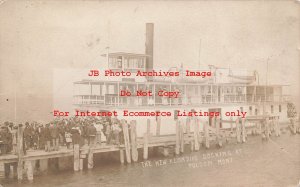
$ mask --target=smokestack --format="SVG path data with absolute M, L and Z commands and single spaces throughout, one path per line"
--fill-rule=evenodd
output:
M 154 24 L 152 23 L 146 23 L 146 37 L 145 50 L 145 54 L 148 55 L 146 62 L 146 70 L 148 71 L 152 71 L 153 69 L 153 48 L 154 32 Z

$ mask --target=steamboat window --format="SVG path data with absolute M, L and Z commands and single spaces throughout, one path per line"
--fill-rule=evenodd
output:
M 252 106 L 249 106 L 250 115 L 252 115 Z
M 145 67 L 145 58 L 139 57 L 141 58 L 135 57 L 125 57 L 124 60 L 125 68 L 132 69 L 141 69 Z
M 255 109 L 255 115 L 258 115 L 258 109 Z
M 115 86 L 113 85 L 109 85 L 108 88 L 108 94 L 115 94 Z
M 117 56 L 119 57 L 110 57 L 109 60 L 109 67 L 113 69 L 123 68 L 122 67 L 122 56 Z

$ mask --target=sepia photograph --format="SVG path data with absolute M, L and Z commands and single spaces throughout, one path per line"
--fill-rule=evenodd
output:
M 300 1 L 296 0 L 152 0 L 39 0 L 0 0 L 0 187 L 129 187 L 134 186 L 149 187 L 300 187 L 300 125 L 299 121 L 300 99 Z

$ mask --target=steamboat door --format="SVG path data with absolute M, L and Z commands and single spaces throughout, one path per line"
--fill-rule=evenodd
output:
M 222 108 L 211 108 L 207 111 L 210 113 L 211 112 L 219 112 L 220 120 L 222 120 L 221 109 Z M 209 117 L 209 126 L 214 127 L 216 126 L 216 120 L 214 120 L 214 124 L 213 125 L 213 121 L 211 117 Z M 222 128 L 222 122 L 220 122 L 220 128 Z

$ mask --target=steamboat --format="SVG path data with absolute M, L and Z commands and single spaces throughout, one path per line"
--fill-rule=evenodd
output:
M 285 93 L 289 86 L 287 85 L 280 85 L 260 84 L 257 71 L 250 72 L 246 70 L 227 68 L 221 68 L 210 65 L 205 69 L 185 69 L 182 64 L 180 67 L 171 67 L 166 70 L 154 70 L 153 48 L 154 40 L 154 23 L 146 23 L 146 33 L 145 54 L 126 53 L 122 52 L 108 53 L 101 55 L 107 59 L 108 70 L 104 70 L 102 75 L 92 80 L 85 79 L 74 82 L 74 103 L 76 110 L 83 111 L 117 111 L 118 117 L 127 120 L 137 120 L 137 135 L 142 136 L 145 131 L 145 125 L 147 120 L 151 120 L 150 131 L 155 134 L 157 126 L 158 117 L 156 115 L 150 116 L 137 117 L 134 115 L 124 115 L 124 110 L 134 112 L 146 111 L 156 113 L 169 113 L 172 115 L 166 115 L 160 118 L 160 134 L 174 134 L 176 131 L 173 124 L 177 120 L 186 120 L 192 115 L 183 115 L 183 111 L 189 114 L 193 114 L 200 111 L 204 112 L 217 114 L 220 118 L 220 127 L 224 129 L 230 128 L 230 124 L 225 122 L 240 117 L 235 115 L 225 115 L 237 112 L 242 113 L 247 118 L 258 118 L 262 116 L 277 117 L 280 123 L 284 123 L 289 121 L 288 111 L 289 109 L 290 96 Z M 215 126 L 216 121 L 211 119 L 212 115 L 197 115 L 203 121 L 207 121 L 210 126 Z M 166 93 L 179 93 L 175 98 L 169 95 L 161 95 L 162 91 Z M 140 91 L 149 93 L 144 95 L 139 95 Z

